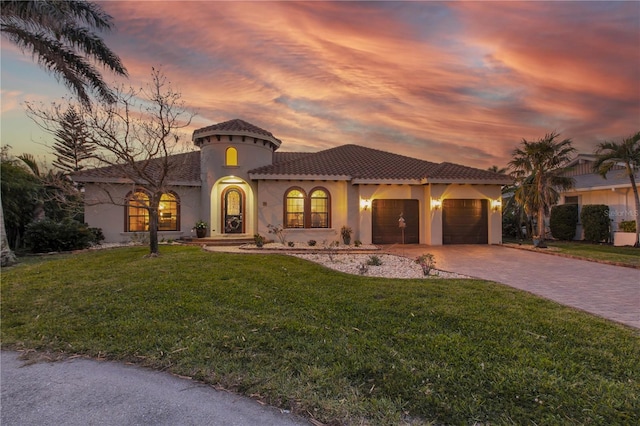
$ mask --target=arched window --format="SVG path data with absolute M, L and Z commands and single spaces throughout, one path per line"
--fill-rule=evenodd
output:
M 147 206 L 149 205 L 149 195 L 141 190 L 137 190 L 129 195 L 127 204 L 125 208 L 126 220 L 125 222 L 126 232 L 145 232 L 149 230 L 149 214 Z M 170 193 L 163 193 L 160 199 L 158 221 L 158 231 L 175 231 L 179 230 L 179 201 L 177 195 Z
M 310 215 L 311 219 L 310 228 L 329 228 L 329 193 L 323 189 L 313 189 L 310 194 Z
M 229 147 L 226 151 L 225 164 L 227 166 L 237 166 L 238 164 L 238 154 L 237 149 L 233 147 Z
M 285 195 L 285 207 L 284 218 L 285 228 L 326 228 L 330 227 L 330 196 L 328 191 L 323 188 L 315 188 L 311 190 L 309 198 L 301 188 L 290 188 Z
M 305 228 L 305 205 L 306 195 L 301 189 L 291 189 L 286 193 L 285 208 L 285 228 Z
M 161 197 L 159 207 L 158 230 L 163 231 L 175 231 L 179 230 L 179 203 L 176 195 L 172 193 L 164 193 Z
M 149 201 L 149 197 L 145 192 L 139 191 L 134 191 L 128 198 L 128 202 L 126 208 L 126 232 L 141 232 L 148 231 L 149 223 L 149 213 L 147 208 Z

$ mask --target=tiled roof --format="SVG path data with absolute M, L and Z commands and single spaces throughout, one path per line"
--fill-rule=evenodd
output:
M 409 181 L 458 182 L 465 181 L 471 183 L 479 181 L 501 184 L 510 182 L 509 178 L 501 174 L 451 163 L 444 163 L 440 164 L 383 151 L 355 145 L 344 145 L 300 157 L 251 170 L 250 174 L 253 178 L 268 179 L 302 176 L 308 177 L 315 176 L 322 178 L 332 177 L 360 181 Z
M 274 142 L 276 149 L 280 146 L 281 141 L 270 132 L 240 119 L 234 119 L 227 121 L 202 128 L 195 130 L 191 139 L 195 142 L 200 138 L 212 135 L 224 135 L 228 134 L 239 135 L 257 136 Z
M 338 176 L 363 179 L 419 179 L 426 176 L 428 170 L 438 165 L 437 164 L 383 151 L 355 145 L 344 145 L 301 157 L 297 159 L 258 168 L 250 171 L 251 174 L 264 176 L 273 175 L 297 175 Z
M 169 177 L 169 183 L 175 184 L 192 185 L 200 185 L 200 151 L 191 152 L 173 155 L 169 157 L 172 167 Z M 116 165 L 104 167 L 84 170 L 72 174 L 73 180 L 77 182 L 122 182 L 127 180 L 125 177 L 133 175 L 131 165 Z M 162 170 L 162 158 L 156 158 L 149 161 L 146 167 L 146 172 L 153 176 L 159 176 Z M 142 165 L 143 161 L 137 164 Z

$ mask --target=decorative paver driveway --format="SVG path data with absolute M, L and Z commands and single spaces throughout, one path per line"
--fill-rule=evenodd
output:
M 505 284 L 584 311 L 640 329 L 640 270 L 631 268 L 609 265 L 500 246 L 470 245 L 428 246 L 424 245 L 395 245 L 383 247 L 386 252 L 413 257 L 429 252 L 435 256 L 436 268 Z

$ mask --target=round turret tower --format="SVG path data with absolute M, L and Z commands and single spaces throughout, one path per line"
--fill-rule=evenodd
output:
M 200 148 L 201 176 L 201 210 L 204 220 L 209 222 L 209 236 L 228 237 L 241 237 L 252 236 L 257 230 L 257 183 L 249 180 L 249 170 L 272 164 L 273 154 L 281 145 L 281 141 L 265 130 L 239 119 L 232 120 L 195 130 L 192 137 L 193 143 Z

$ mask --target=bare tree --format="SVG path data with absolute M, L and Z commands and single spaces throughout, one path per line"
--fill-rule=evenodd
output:
M 151 81 L 146 88 L 136 89 L 115 89 L 115 103 L 101 102 L 87 109 L 80 104 L 77 109 L 95 147 L 92 157 L 101 165 L 116 170 L 134 190 L 144 192 L 149 199 L 124 200 L 114 195 L 114 184 L 99 184 L 108 202 L 124 206 L 129 202 L 148 211 L 149 219 L 148 231 L 149 235 L 150 255 L 155 256 L 159 254 L 158 239 L 158 215 L 161 196 L 171 190 L 170 180 L 173 174 L 181 165 L 179 160 L 182 156 L 174 156 L 180 149 L 181 130 L 189 126 L 194 115 L 187 111 L 179 93 L 173 90 L 170 83 L 162 72 L 154 68 L 151 73 Z M 59 129 L 67 109 L 57 105 L 49 109 L 38 108 L 27 103 L 27 114 L 46 131 L 54 134 Z M 74 176 L 80 176 L 88 170 L 79 172 Z

